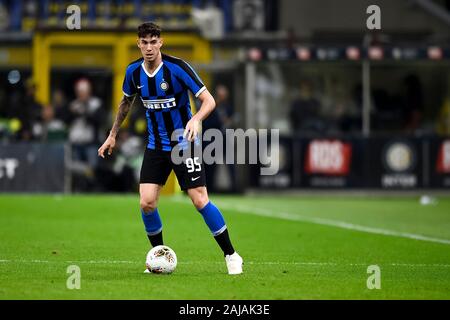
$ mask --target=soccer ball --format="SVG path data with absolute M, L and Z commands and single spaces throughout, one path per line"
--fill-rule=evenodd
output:
M 177 258 L 175 252 L 169 247 L 164 245 L 160 245 L 151 249 L 148 253 L 146 259 L 146 266 L 149 271 L 153 273 L 159 273 L 168 274 L 172 273 L 175 269 L 177 265 Z

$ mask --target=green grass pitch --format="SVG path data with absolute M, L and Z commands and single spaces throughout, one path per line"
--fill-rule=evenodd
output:
M 164 197 L 160 199 L 159 210 L 163 221 L 165 243 L 176 251 L 179 265 L 172 275 L 144 274 L 145 255 L 149 249 L 139 211 L 138 195 L 75 195 L 71 196 L 35 195 L 0 195 L 0 299 L 450 299 L 450 198 L 440 197 L 436 205 L 421 206 L 417 197 L 401 197 L 373 198 L 334 196 L 212 196 L 211 198 L 223 212 L 235 247 L 244 259 L 244 274 L 237 276 L 227 276 L 223 257 L 201 216 L 184 196 Z M 81 289 L 69 290 L 66 286 L 68 265 L 78 265 L 81 271 Z M 368 268 L 372 264 L 380 267 L 381 289 L 367 289 Z

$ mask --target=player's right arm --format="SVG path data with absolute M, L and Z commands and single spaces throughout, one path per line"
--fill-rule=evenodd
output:
M 109 155 L 111 155 L 116 143 L 116 137 L 120 127 L 128 114 L 134 102 L 137 95 L 137 90 L 132 77 L 133 72 L 139 64 L 133 63 L 127 67 L 124 79 L 122 89 L 124 95 L 119 105 L 118 112 L 116 116 L 115 120 L 109 135 L 103 144 L 98 150 L 98 155 L 103 158 L 105 157 L 104 154 L 107 149 Z
M 128 97 L 124 95 L 119 105 L 118 112 L 116 116 L 115 120 L 109 135 L 103 144 L 98 150 L 98 155 L 104 159 L 104 154 L 107 149 L 109 155 L 111 155 L 116 143 L 116 137 L 120 127 L 128 114 L 134 102 L 136 95 Z

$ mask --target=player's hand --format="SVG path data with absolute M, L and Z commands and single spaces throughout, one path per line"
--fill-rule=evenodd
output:
M 108 137 L 103 144 L 98 150 L 98 156 L 105 158 L 104 154 L 107 149 L 108 151 L 108 155 L 111 155 L 113 150 L 115 146 L 116 141 L 114 137 L 110 136 L 108 136 Z
M 200 125 L 200 121 L 196 119 L 194 117 L 190 119 L 186 125 L 186 127 L 183 134 L 183 138 L 187 138 L 190 142 L 194 141 L 194 139 L 198 136 Z

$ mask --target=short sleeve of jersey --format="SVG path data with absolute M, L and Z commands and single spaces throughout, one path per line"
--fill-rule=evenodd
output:
M 124 95 L 128 97 L 133 96 L 137 93 L 137 90 L 133 81 L 132 77 L 132 73 L 130 69 L 128 68 L 126 72 L 125 77 L 123 83 L 122 90 Z
M 198 75 L 193 69 L 190 65 L 183 61 L 183 62 L 180 66 L 182 67 L 181 68 L 179 76 L 181 80 L 190 91 L 197 97 L 206 89 L 202 81 Z

